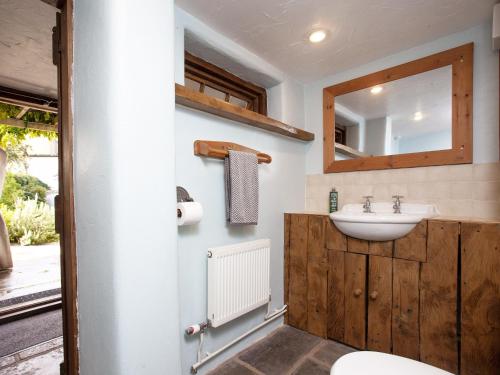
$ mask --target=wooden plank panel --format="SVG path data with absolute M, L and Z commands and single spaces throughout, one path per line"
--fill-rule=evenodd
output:
M 309 216 L 308 248 L 307 279 L 307 331 L 314 335 L 327 338 L 327 296 L 328 292 L 327 277 L 327 252 L 324 246 L 325 240 L 325 221 L 323 216 Z
M 289 293 L 288 320 L 288 324 L 292 326 L 303 330 L 307 330 L 307 255 L 308 225 L 309 215 L 293 214 L 290 219 L 290 254 Z
M 327 221 L 328 223 L 326 227 L 325 242 L 325 246 L 327 249 L 341 251 L 347 251 L 347 239 L 346 235 L 339 231 L 331 220 L 327 216 Z
M 426 253 L 427 231 L 427 221 L 423 220 L 407 235 L 404 237 L 395 241 L 394 253 L 394 257 L 397 258 L 409 260 L 414 260 L 422 262 L 425 262 L 427 257 Z
M 369 252 L 369 242 L 365 240 L 355 239 L 357 238 L 348 237 L 347 242 L 347 248 L 349 252 L 364 254 L 368 254 Z
M 368 321 L 367 344 L 367 349 L 388 353 L 391 353 L 391 324 L 392 302 L 392 259 L 388 257 L 377 256 L 369 255 L 369 262 L 368 302 Z
M 362 349 L 366 347 L 366 261 L 366 256 L 347 252 L 345 256 L 345 343 L 357 348 Z
M 421 268 L 420 293 L 420 357 L 421 361 L 454 373 L 458 372 L 457 304 L 458 256 L 459 241 L 459 222 L 429 221 L 428 228 L 427 262 L 422 264 Z
M 289 297 L 289 284 L 290 262 L 290 229 L 291 215 L 285 212 L 284 217 L 284 301 L 285 305 L 288 305 Z M 288 311 L 285 315 L 285 324 L 288 324 Z
M 489 224 L 461 223 L 462 244 L 461 248 L 462 260 L 461 295 L 462 299 L 461 321 L 461 375 L 473 374 L 490 375 L 499 374 L 500 364 L 500 224 Z
M 393 292 L 392 315 L 392 332 L 393 352 L 394 354 L 418 360 L 419 358 L 419 321 L 418 317 L 419 303 L 419 262 L 397 259 L 393 259 Z
M 344 342 L 345 312 L 345 295 L 344 276 L 345 268 L 344 264 L 345 258 L 345 252 L 343 251 L 329 250 L 328 292 L 328 318 L 327 329 L 328 338 L 342 342 Z
M 369 254 L 374 255 L 389 257 L 393 257 L 393 253 L 394 241 L 370 241 L 369 244 Z

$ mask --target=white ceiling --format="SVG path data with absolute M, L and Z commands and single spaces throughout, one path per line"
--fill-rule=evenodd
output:
M 421 134 L 439 132 L 447 130 L 451 133 L 452 115 L 452 70 L 451 66 L 444 67 L 394 81 L 382 85 L 383 91 L 376 95 L 370 93 L 371 87 L 335 97 L 335 102 L 340 104 L 352 112 L 366 120 L 388 117 L 392 118 L 392 136 L 409 137 Z M 422 120 L 418 121 L 413 120 L 415 112 L 421 112 L 423 116 Z
M 234 40 L 300 81 L 309 82 L 374 60 L 455 32 L 461 31 L 491 19 L 493 6 L 498 0 L 254 0 L 250 1 L 226 0 L 176 0 L 176 4 L 211 27 Z M 327 28 L 331 34 L 323 43 L 313 45 L 307 41 L 308 32 L 317 27 Z
M 40 0 L 0 0 L 0 85 L 50 97 L 57 98 L 57 73 L 56 68 L 52 63 L 52 29 L 56 21 L 56 9 Z

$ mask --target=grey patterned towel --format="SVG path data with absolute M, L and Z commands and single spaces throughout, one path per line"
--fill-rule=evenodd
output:
M 224 170 L 226 201 L 226 218 L 229 223 L 236 224 L 252 224 L 256 225 L 258 220 L 258 170 L 257 155 L 244 152 L 229 150 L 229 157 L 224 160 L 225 165 Z

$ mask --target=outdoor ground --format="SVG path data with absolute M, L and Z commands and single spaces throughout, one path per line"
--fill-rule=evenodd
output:
M 30 294 L 60 288 L 60 252 L 59 243 L 51 243 L 51 244 L 32 246 L 25 246 L 11 245 L 14 266 L 12 270 L 0 271 L 0 305 L 5 300 Z
M 0 375 L 59 375 L 59 364 L 63 361 L 62 334 L 62 321 L 61 310 L 60 309 L 4 324 L 0 326 Z M 12 270 L 0 272 L 0 307 L 23 301 L 45 293 L 53 294 L 60 289 L 60 249 L 58 243 L 36 246 L 21 246 L 15 245 L 11 246 L 14 266 Z
M 0 358 L 0 375 L 60 375 L 59 368 L 60 364 L 63 360 L 63 356 L 62 337 L 59 337 L 34 346 L 5 357 Z

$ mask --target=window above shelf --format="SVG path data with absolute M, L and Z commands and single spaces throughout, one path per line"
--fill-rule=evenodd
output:
M 313 141 L 315 137 L 313 133 L 288 125 L 276 120 L 252 111 L 224 101 L 209 96 L 187 88 L 176 83 L 176 103 L 187 107 L 199 110 L 228 119 L 246 124 L 255 127 L 296 139 L 303 141 Z

